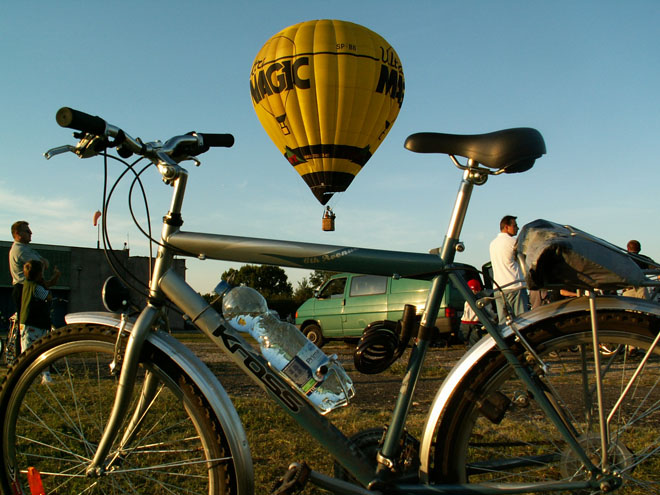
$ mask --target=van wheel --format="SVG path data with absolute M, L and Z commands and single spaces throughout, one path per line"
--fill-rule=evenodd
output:
M 318 325 L 312 324 L 306 326 L 303 330 L 304 335 L 313 343 L 318 347 L 321 348 L 325 342 L 323 336 L 321 329 Z

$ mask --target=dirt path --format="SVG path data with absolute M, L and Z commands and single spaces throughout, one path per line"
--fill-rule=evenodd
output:
M 336 354 L 339 360 L 354 382 L 356 395 L 352 402 L 357 407 L 368 409 L 376 407 L 380 409 L 391 407 L 394 403 L 399 390 L 403 373 L 409 357 L 408 351 L 388 370 L 380 374 L 368 375 L 357 372 L 353 363 L 354 346 L 344 343 L 330 343 L 323 346 L 323 351 L 328 355 Z M 262 393 L 257 385 L 246 376 L 210 343 L 196 342 L 186 344 L 204 361 L 219 379 L 230 395 L 249 395 Z M 415 396 L 416 403 L 422 406 L 431 402 L 443 379 L 456 362 L 466 351 L 461 345 L 447 348 L 431 348 L 428 353 L 426 364 L 428 370 L 417 385 Z

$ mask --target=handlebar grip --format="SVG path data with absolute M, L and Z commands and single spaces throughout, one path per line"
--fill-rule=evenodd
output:
M 56 114 L 56 121 L 60 126 L 73 129 L 87 133 L 101 136 L 105 134 L 106 128 L 106 121 L 97 116 L 93 116 L 77 110 L 67 107 L 61 107 Z
M 232 147 L 235 141 L 233 134 L 225 134 L 203 133 L 196 133 L 202 137 L 204 145 L 210 147 Z

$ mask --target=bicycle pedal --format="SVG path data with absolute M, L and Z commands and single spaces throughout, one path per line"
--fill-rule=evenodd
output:
M 289 466 L 287 471 L 282 477 L 277 480 L 270 493 L 270 495 L 292 495 L 302 490 L 308 481 L 311 470 L 305 462 L 300 463 L 293 463 Z

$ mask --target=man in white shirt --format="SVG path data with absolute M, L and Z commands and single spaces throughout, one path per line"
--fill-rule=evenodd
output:
M 633 260 L 641 269 L 648 269 L 652 267 L 653 261 L 652 259 L 640 254 L 641 248 L 641 243 L 636 240 L 630 240 L 627 244 L 627 252 L 634 255 Z M 645 299 L 652 299 L 652 287 L 631 287 L 626 289 L 622 293 L 623 296 Z M 651 265 L 645 261 L 648 260 L 651 264 Z
M 500 223 L 500 232 L 490 244 L 490 254 L 496 291 L 495 294 L 499 323 L 503 325 L 506 321 L 506 314 L 504 310 L 504 300 L 505 298 L 511 316 L 516 316 L 529 310 L 529 300 L 521 268 L 516 258 L 516 235 L 519 229 L 516 221 L 516 217 L 508 215 L 503 217 Z M 498 288 L 502 288 L 502 292 L 497 292 Z

